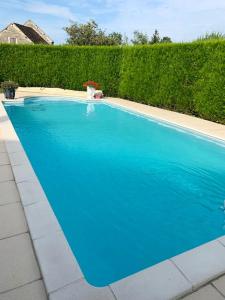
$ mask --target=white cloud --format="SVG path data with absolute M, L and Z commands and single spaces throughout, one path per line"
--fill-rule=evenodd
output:
M 160 0 L 162 1 L 152 0 L 102 0 L 102 4 L 99 9 L 106 7 L 114 12 L 114 18 L 104 20 L 104 25 L 110 30 L 117 30 L 130 35 L 137 28 L 151 35 L 156 27 L 160 32 L 163 35 L 169 35 L 176 41 L 189 40 L 193 39 L 203 34 L 207 31 L 224 31 L 225 25 L 225 0 L 182 0 Z
M 54 29 L 58 37 L 58 41 L 63 41 L 64 34 L 61 28 L 67 25 L 69 19 L 77 20 L 81 22 L 85 22 L 90 19 L 95 19 L 102 28 L 107 28 L 107 31 L 119 31 L 130 36 L 136 28 L 151 35 L 156 28 L 159 30 L 161 35 L 170 35 L 174 41 L 186 41 L 191 40 L 207 32 L 214 31 L 220 31 L 225 33 L 225 0 L 53 0 L 10 0 L 6 1 L 0 0 L 0 22 L 6 25 L 13 21 L 22 21 L 30 18 L 38 21 L 37 22 L 46 26 L 46 31 Z
M 32 2 L 27 2 L 24 9 L 31 12 L 35 13 L 44 14 L 55 16 L 60 18 L 61 17 L 69 19 L 73 19 L 75 18 L 74 15 L 70 9 L 70 8 L 65 6 L 52 4 L 48 4 L 44 2 L 38 1 L 30 1 Z

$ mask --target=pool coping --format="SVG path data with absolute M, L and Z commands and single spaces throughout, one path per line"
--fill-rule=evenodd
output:
M 13 171 L 15 179 L 20 195 L 34 247 L 48 295 L 53 300 L 66 298 L 72 295 L 81 299 L 100 299 L 118 300 L 177 299 L 190 293 L 196 290 L 203 285 L 225 273 L 225 235 L 214 240 L 155 265 L 102 288 L 96 288 L 87 283 L 79 267 L 78 263 L 69 246 L 61 228 L 35 173 L 2 103 L 0 103 L 0 119 L 2 119 L 0 126 Z M 116 104 L 116 100 L 111 98 L 105 100 L 107 103 Z

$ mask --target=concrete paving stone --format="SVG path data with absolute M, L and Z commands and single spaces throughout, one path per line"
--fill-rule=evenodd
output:
M 27 164 L 29 161 L 24 151 L 20 152 L 15 152 L 9 153 L 9 159 L 12 166 L 18 165 Z
M 27 232 L 28 229 L 27 226 L 23 209 L 21 203 L 17 202 L 18 203 L 13 203 L 5 205 L 0 206 L 0 239 L 6 238 L 12 236 L 23 233 Z
M 40 273 L 33 250 L 29 234 L 26 233 L 12 237 L 0 240 L 0 264 L 1 268 L 0 273 L 0 293 L 13 289 L 26 284 L 33 281 L 40 279 Z
M 5 153 L 6 152 L 6 148 L 4 142 L 2 141 L 0 141 L 0 153 Z
M 99 288 L 94 287 L 87 283 L 85 279 L 81 279 L 76 282 L 69 285 L 57 291 L 50 294 L 50 300 L 115 300 L 115 299 L 109 287 Z
M 212 283 L 225 297 L 225 276 L 223 276 L 214 281 Z
M 224 298 L 215 288 L 210 285 L 208 285 L 191 294 L 183 298 L 183 300 L 224 300 Z
M 44 285 L 42 280 L 38 280 L 31 283 L 24 285 L 26 286 L 19 287 L 6 293 L 0 294 L 0 300 L 47 300 L 47 297 Z
M 225 271 L 225 247 L 217 241 L 214 241 L 207 243 L 191 250 L 174 257 L 172 260 L 178 267 L 187 278 L 192 282 L 194 289 L 195 289 L 224 273 Z
M 6 165 L 10 164 L 9 158 L 7 153 L 1 152 L 0 153 L 0 165 Z
M 16 134 L 13 129 L 9 132 L 9 133 L 12 139 L 10 140 L 6 140 L 5 143 L 6 148 L 8 153 L 19 152 L 20 152 L 24 151 L 22 146 L 18 139 L 18 136 L 17 138 Z
M 0 182 L 0 205 L 2 205 L 10 203 L 20 202 L 20 199 L 18 191 L 16 185 L 14 181 L 8 181 L 4 182 Z
M 61 288 L 83 277 L 81 271 L 77 262 L 62 232 L 57 232 L 42 238 L 34 240 L 34 245 L 42 273 L 45 280 L 46 289 L 48 294 Z
M 51 233 L 56 232 L 61 230 L 61 228 L 52 209 L 50 205 L 47 201 L 40 201 L 40 202 L 30 205 L 26 206 L 25 209 L 25 213 L 27 220 L 30 232 L 32 239 L 36 239 L 47 235 L 51 235 Z
M 161 263 L 130 276 L 114 283 L 110 285 L 114 294 L 115 294 L 117 300 L 167 300 L 176 298 L 181 297 L 187 293 L 192 291 L 192 286 L 181 273 L 174 265 L 171 261 L 166 260 Z
M 24 206 L 25 206 L 42 201 L 48 201 L 44 192 L 39 182 L 34 182 L 28 181 L 30 182 L 23 181 L 25 182 L 18 183 L 17 185 L 19 192 L 21 200 Z
M 34 181 L 32 182 L 38 181 L 37 177 L 34 172 L 30 164 L 28 162 L 27 164 L 12 166 L 13 171 L 15 178 L 16 183 L 19 183 L 25 181 Z
M 14 178 L 11 167 L 10 165 L 1 165 L 0 168 L 0 182 L 11 181 L 9 180 L 14 180 Z

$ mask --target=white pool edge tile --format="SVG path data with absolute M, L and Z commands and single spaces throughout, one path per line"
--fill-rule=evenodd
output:
M 45 236 L 34 240 L 33 241 L 34 246 L 39 263 L 45 284 L 48 295 L 51 293 L 56 291 L 84 277 L 68 243 L 62 231 L 55 231 L 57 232 L 52 232 Z
M 135 274 L 132 275 L 114 283 L 110 284 L 111 289 L 115 295 L 117 300 L 141 300 L 156 299 L 160 300 L 171 299 L 177 299 L 186 295 L 192 291 L 192 287 L 191 283 L 187 280 L 176 266 L 169 260 L 166 260 Z
M 45 237 L 46 236 L 50 236 L 56 232 L 62 231 L 57 219 L 55 216 L 53 211 L 50 205 L 47 201 L 40 201 L 36 203 L 34 203 L 24 207 L 25 214 L 27 222 L 29 227 L 32 240 L 34 240 Z
M 60 225 L 57 225 L 50 231 L 44 235 L 37 236 L 37 232 L 32 232 L 32 226 L 28 224 L 34 247 L 42 273 L 43 278 L 48 294 L 63 290 L 68 285 L 72 284 L 77 279 L 85 278 L 79 268 L 78 262 L 73 254 L 61 229 Z M 48 201 L 46 196 L 29 161 L 17 135 L 9 118 L 2 103 L 0 101 L 0 117 L 3 116 L 6 120 L 5 125 L 0 124 L 3 129 L 3 138 L 5 141 L 7 151 L 10 158 L 10 153 L 14 153 L 18 152 L 22 156 L 24 156 L 21 164 L 14 164 L 12 167 L 16 182 L 24 209 L 29 216 L 29 210 L 25 207 L 44 201 Z M 140 272 L 125 278 L 110 285 L 110 290 L 112 290 L 117 300 L 126 300 L 127 287 L 122 283 L 125 281 L 129 283 L 130 277 L 138 285 L 146 280 L 146 272 L 150 272 L 152 277 L 147 279 L 150 283 L 152 278 L 155 278 L 154 273 L 159 277 L 159 268 L 162 268 L 161 278 L 165 278 L 166 274 L 163 271 L 163 266 L 170 264 L 170 269 L 174 272 L 176 272 L 178 281 L 174 282 L 176 286 L 180 284 L 180 280 L 182 280 L 184 284 L 177 294 L 174 293 L 173 299 L 177 299 L 188 294 L 201 286 L 225 273 L 225 269 L 218 272 L 213 271 L 209 274 L 206 272 L 200 281 L 197 283 L 190 279 L 188 274 L 183 270 L 175 257 L 146 269 Z M 74 270 L 69 270 L 69 274 L 72 274 L 71 278 L 65 281 L 65 278 L 58 278 L 56 283 L 50 284 L 54 278 L 43 270 L 49 269 L 49 263 L 51 264 L 51 260 L 49 261 L 49 256 L 43 255 L 40 246 L 45 240 L 49 245 L 49 251 L 52 251 L 50 242 L 53 235 L 56 237 L 61 236 L 57 241 L 61 246 L 60 255 L 65 257 L 65 253 L 70 253 L 66 260 L 67 261 L 66 265 Z M 38 196 L 33 202 L 26 199 L 23 201 L 25 194 L 21 190 L 21 186 L 30 185 L 40 193 L 40 200 Z M 207 253 L 208 244 L 216 243 L 218 249 L 218 243 L 224 248 L 224 256 L 225 254 L 225 235 L 213 241 L 200 246 L 202 249 L 205 248 Z M 186 261 L 186 256 L 191 251 L 198 251 L 198 247 L 180 254 Z M 51 208 L 51 210 L 48 215 L 55 219 L 56 224 L 59 222 Z M 139 300 L 145 300 L 146 298 L 141 289 Z M 189 258 L 189 262 L 195 267 L 196 260 Z M 116 293 L 116 287 L 119 285 L 120 293 Z M 215 251 L 214 255 L 218 256 L 218 251 Z M 13 138 L 13 142 L 9 142 L 11 138 Z M 159 300 L 160 298 L 160 288 L 159 290 Z M 22 175 L 18 170 L 22 171 Z M 60 268 L 60 261 L 59 263 L 59 270 Z
M 225 273 L 225 246 L 220 243 L 219 238 L 182 253 L 170 259 L 180 271 L 191 283 L 194 291 L 196 290 L 210 281 L 216 278 Z

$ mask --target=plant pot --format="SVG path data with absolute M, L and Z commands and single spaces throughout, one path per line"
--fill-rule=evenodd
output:
M 4 90 L 4 94 L 6 99 L 14 99 L 15 97 L 15 89 L 13 88 L 8 88 Z
M 94 99 L 94 95 L 96 90 L 95 88 L 91 86 L 87 86 L 87 97 L 90 101 L 90 99 Z
M 94 99 L 98 99 L 99 100 L 103 98 L 103 92 L 101 91 L 96 91 L 94 95 Z

